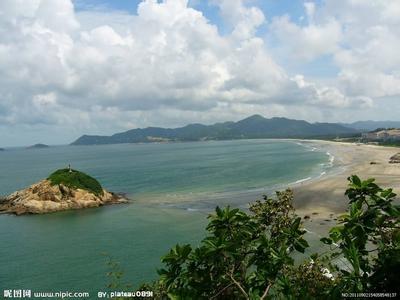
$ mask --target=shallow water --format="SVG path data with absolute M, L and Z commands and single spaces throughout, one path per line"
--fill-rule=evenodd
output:
M 25 187 L 49 175 L 53 170 L 64 167 L 70 163 L 72 167 L 88 173 L 97 178 L 108 190 L 130 194 L 133 200 L 132 204 L 36 216 L 26 216 L 18 217 L 0 214 L 0 289 L 30 289 L 40 291 L 53 291 L 62 290 L 94 292 L 104 290 L 107 283 L 106 257 L 102 253 L 108 253 L 124 267 L 126 280 L 135 285 L 155 278 L 160 256 L 176 243 L 197 243 L 204 234 L 207 214 L 217 205 L 244 206 L 255 197 L 290 183 L 320 175 L 329 165 L 329 156 L 317 149 L 288 141 L 254 140 L 229 141 L 164 144 L 146 144 L 91 146 L 66 146 L 32 150 L 14 149 L 0 153 L 0 194 L 4 195 Z

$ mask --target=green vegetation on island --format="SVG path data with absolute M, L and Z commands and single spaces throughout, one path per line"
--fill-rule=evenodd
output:
M 40 144 L 35 144 L 31 146 L 28 147 L 28 149 L 38 149 L 47 148 L 51 147 L 49 145 L 38 143 Z
M 52 185 L 57 185 L 61 184 L 66 186 L 70 188 L 78 189 L 82 189 L 92 193 L 96 195 L 103 195 L 103 188 L 97 180 L 90 176 L 82 172 L 67 168 L 65 169 L 60 169 L 51 174 L 47 179 L 49 180 Z
M 359 131 L 355 129 L 339 124 L 331 123 L 311 123 L 301 120 L 293 120 L 285 118 L 275 118 L 267 119 L 259 115 L 255 115 L 236 122 L 231 122 L 217 123 L 212 125 L 192 124 L 178 128 L 167 128 L 151 127 L 134 129 L 108 136 L 83 135 L 70 145 L 91 145 L 108 144 L 137 143 L 189 141 L 218 140 L 250 139 L 271 138 L 326 138 L 345 137 L 359 135 Z
M 296 252 L 305 253 L 309 245 L 305 238 L 306 231 L 302 225 L 301 218 L 295 214 L 293 204 L 293 193 L 289 190 L 278 192 L 275 199 L 264 196 L 264 200 L 250 204 L 250 212 L 228 207 L 222 209 L 217 207 L 215 213 L 209 216 L 210 221 L 206 229 L 208 234 L 196 248 L 190 245 L 176 245 L 162 259 L 164 267 L 158 271 L 159 279 L 152 283 L 143 285 L 138 289 L 153 291 L 155 299 L 344 299 L 352 293 L 386 293 L 386 297 L 394 297 L 400 286 L 400 277 L 397 272 L 400 268 L 400 206 L 393 203 L 396 196 L 391 189 L 383 189 L 374 183 L 374 179 L 362 181 L 356 176 L 350 176 L 349 187 L 345 194 L 349 199 L 348 211 L 338 219 L 338 224 L 329 231 L 329 236 L 321 238 L 321 253 L 303 254 L 306 258 L 301 262 L 295 261 L 294 256 Z M 113 265 L 109 276 L 112 281 L 109 287 L 124 287 L 120 283 L 122 272 Z

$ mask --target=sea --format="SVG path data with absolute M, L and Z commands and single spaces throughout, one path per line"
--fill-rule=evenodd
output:
M 237 140 L 176 143 L 128 144 L 89 146 L 58 146 L 42 149 L 12 148 L 0 153 L 0 195 L 6 195 L 26 187 L 46 177 L 55 170 L 69 165 L 94 177 L 108 190 L 128 194 L 131 203 L 76 211 L 61 212 L 43 215 L 28 215 L 24 216 L 0 215 L 0 291 L 21 289 L 42 292 L 72 291 L 77 292 L 90 292 L 92 296 L 99 291 L 106 291 L 110 281 L 108 276 L 110 260 L 118 264 L 117 270 L 123 272 L 121 283 L 137 287 L 144 282 L 149 282 L 157 278 L 157 270 L 162 266 L 160 259 L 173 245 L 190 243 L 195 246 L 206 236 L 207 217 L 218 206 L 230 206 L 246 209 L 249 203 L 288 186 L 323 176 L 332 165 L 333 157 L 324 150 L 307 142 L 283 140 Z

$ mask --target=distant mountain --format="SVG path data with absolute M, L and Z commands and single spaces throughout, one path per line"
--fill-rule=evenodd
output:
M 294 120 L 283 118 L 277 118 L 267 119 L 259 115 L 255 115 L 237 122 L 233 122 L 217 123 L 213 125 L 191 124 L 184 127 L 176 128 L 172 129 L 168 128 L 150 127 L 142 129 L 134 129 L 124 132 L 115 134 L 111 136 L 83 135 L 70 145 L 87 145 L 133 143 L 166 142 L 167 141 L 188 141 L 211 140 L 247 139 L 264 138 L 315 138 L 343 136 L 349 136 L 357 134 L 357 130 L 339 124 L 329 123 L 316 123 L 312 124 L 301 120 Z
M 43 144 L 37 144 L 27 147 L 27 149 L 36 149 L 49 148 L 50 146 Z
M 4 148 L 0 148 L 0 151 L 5 151 L 5 149 Z
M 358 130 L 363 131 L 371 131 L 375 130 L 379 128 L 400 128 L 400 121 L 359 121 L 354 123 L 346 124 L 341 124 L 344 126 Z

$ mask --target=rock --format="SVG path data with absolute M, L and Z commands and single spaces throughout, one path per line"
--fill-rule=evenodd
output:
M 390 158 L 389 163 L 400 163 L 400 153 L 398 153 L 396 154 L 391 157 Z
M 128 202 L 127 198 L 121 196 L 107 191 L 103 188 L 103 195 L 95 194 L 83 189 L 78 189 L 70 188 L 62 184 L 52 185 L 50 181 L 46 179 L 39 182 L 23 190 L 14 193 L 4 198 L 0 198 L 0 212 L 7 213 L 12 213 L 17 215 L 28 214 L 41 214 L 59 211 L 75 209 L 80 209 L 93 207 L 97 207 L 109 204 L 126 203 Z

